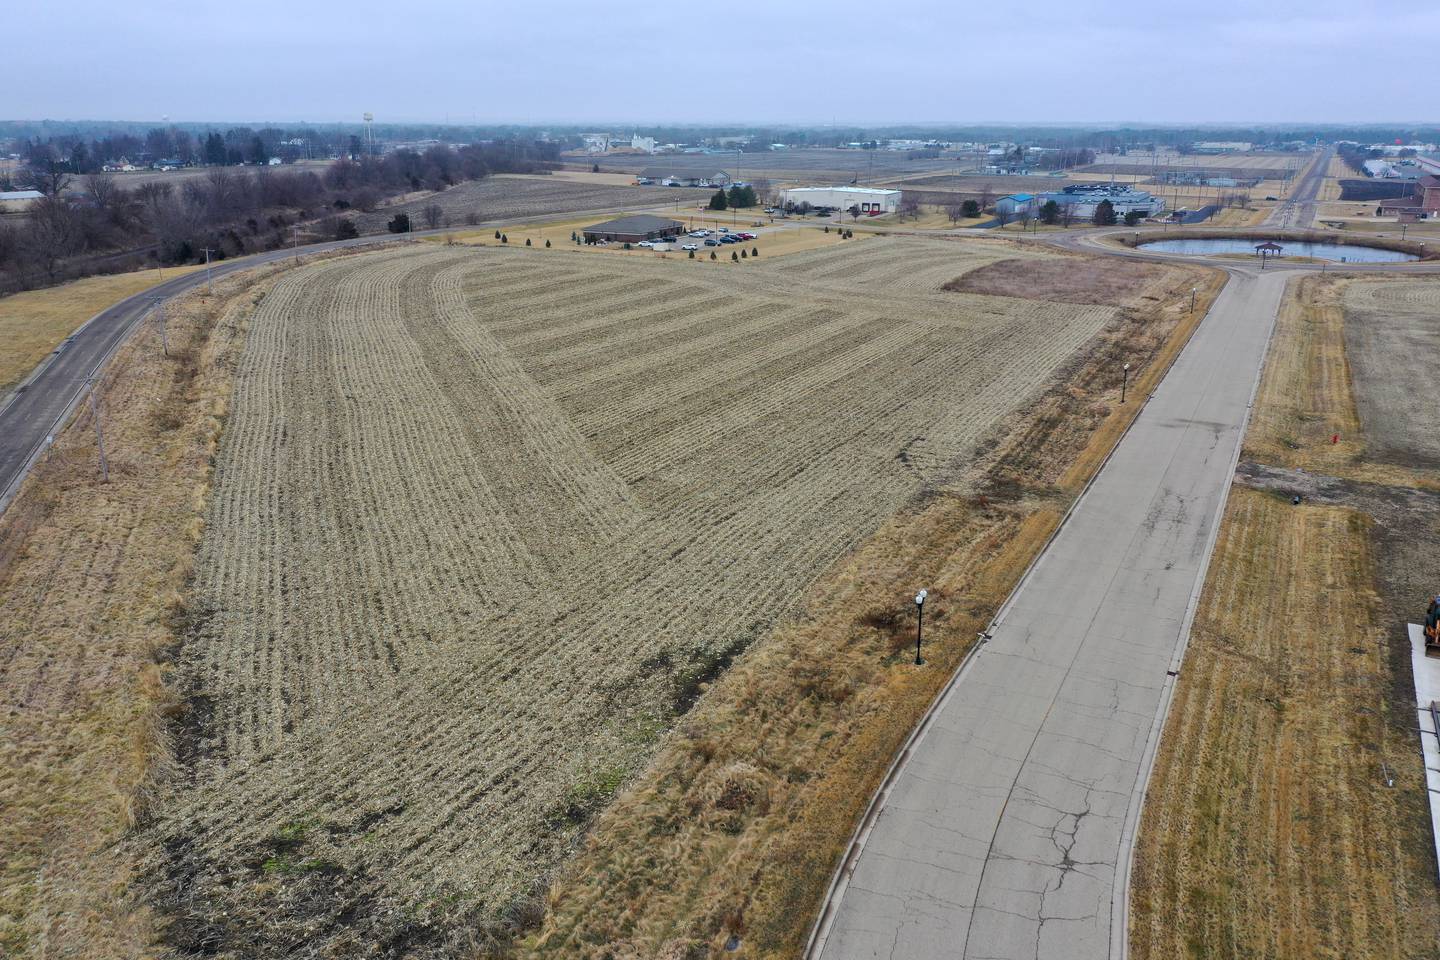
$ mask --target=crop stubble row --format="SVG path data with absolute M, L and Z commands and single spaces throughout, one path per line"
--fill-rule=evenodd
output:
M 494 913 L 561 859 L 580 827 L 564 813 L 577 785 L 601 770 L 635 768 L 652 746 L 642 731 L 670 718 L 676 672 L 756 637 L 789 613 L 812 580 L 914 494 L 963 461 L 980 438 L 1115 314 L 1113 309 L 892 290 L 882 299 L 861 297 L 816 258 L 817 279 L 767 262 L 731 268 L 488 248 L 389 251 L 295 271 L 257 308 L 239 376 L 194 588 L 201 626 L 187 649 L 183 670 L 214 713 L 189 785 L 172 799 L 159 830 L 194 843 L 204 885 L 233 897 L 237 872 L 286 823 L 324 823 L 309 849 L 363 880 L 367 893 L 425 916 Z M 842 252 L 852 277 L 874 271 L 978 262 L 961 244 L 873 239 Z

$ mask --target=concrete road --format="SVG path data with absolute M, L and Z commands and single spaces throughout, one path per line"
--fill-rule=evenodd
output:
M 809 955 L 832 960 L 867 958 L 1103 958 L 1121 955 L 1126 925 L 1128 858 L 1150 763 L 1178 668 L 1286 274 L 1232 268 L 1232 280 L 1113 455 L 995 621 L 990 638 L 962 668 L 891 782 L 880 813 L 843 871 Z

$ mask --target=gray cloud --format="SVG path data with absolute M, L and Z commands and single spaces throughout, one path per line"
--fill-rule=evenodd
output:
M 1027 4 L 818 2 L 630 5 L 558 0 L 534 3 L 342 0 L 251 0 L 238 4 L 72 0 L 59 15 L 50 3 L 20 0 L 6 11 L 7 33 L 29 40 L 8 46 L 0 65 L 10 118 L 349 120 L 368 110 L 387 120 L 655 123 L 664 121 L 841 122 L 993 121 L 1314 122 L 1425 120 L 1433 111 L 1422 80 L 1379 81 L 1393 70 L 1397 36 L 1412 50 L 1433 49 L 1440 40 L 1440 10 L 1368 2 L 1216 0 L 1174 7 L 1155 0 L 1033 0 Z

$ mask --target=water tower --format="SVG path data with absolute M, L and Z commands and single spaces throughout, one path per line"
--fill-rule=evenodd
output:
M 367 149 L 367 154 L 373 156 L 374 154 L 373 129 L 373 114 L 367 111 L 363 115 L 363 120 L 365 124 Z

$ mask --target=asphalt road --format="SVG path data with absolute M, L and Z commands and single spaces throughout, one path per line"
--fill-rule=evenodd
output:
M 60 345 L 0 407 L 0 511 L 7 507 L 34 461 L 43 453 L 57 429 L 87 392 L 88 383 L 151 308 L 154 298 L 167 298 L 206 282 L 206 273 L 201 271 L 170 279 L 121 301 L 95 316 Z M 295 256 L 294 251 L 282 250 L 217 262 L 211 269 L 215 277 Z M 311 245 L 300 249 L 303 254 L 361 244 L 395 240 L 388 236 Z
M 0 513 L 9 505 L 30 469 L 79 402 L 88 394 L 88 380 L 96 375 L 150 309 L 155 298 L 167 298 L 206 283 L 206 272 L 200 271 L 166 281 L 119 302 L 94 316 L 42 361 L 21 386 L 0 402 Z M 520 221 L 506 218 L 463 228 L 451 227 L 399 236 L 390 234 L 370 235 L 350 240 L 326 242 L 220 261 L 210 268 L 215 277 L 299 256 L 349 247 L 401 242 L 407 237 L 437 236 L 458 231 L 503 227 Z M 624 208 L 588 212 L 600 219 L 613 212 L 643 212 Z M 669 210 L 669 203 L 653 209 Z
M 1336 148 L 1332 146 L 1326 149 L 1292 188 L 1285 202 L 1274 208 L 1266 220 L 1266 225 L 1286 229 L 1308 229 L 1314 222 L 1318 206 L 1317 196 L 1328 172 L 1330 159 L 1335 155 Z

